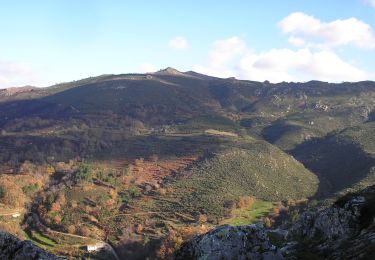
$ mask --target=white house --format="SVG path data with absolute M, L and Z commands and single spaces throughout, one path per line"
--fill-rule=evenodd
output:
M 86 246 L 86 250 L 89 252 L 96 251 L 103 249 L 106 245 L 103 243 L 97 243 L 95 244 L 90 244 Z
M 13 219 L 14 218 L 17 218 L 21 216 L 21 214 L 19 213 L 14 213 L 16 214 L 12 214 Z

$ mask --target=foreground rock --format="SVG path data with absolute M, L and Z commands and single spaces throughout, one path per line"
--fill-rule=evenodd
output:
M 175 259 L 213 259 L 233 259 L 235 258 L 239 260 L 244 259 L 283 259 L 280 250 L 270 243 L 266 230 L 260 225 L 253 225 L 233 227 L 226 225 L 213 230 L 204 235 L 195 237 L 188 243 L 184 244 L 177 254 Z
M 53 255 L 49 253 L 43 249 L 38 247 L 34 245 L 29 241 L 22 241 L 11 235 L 0 230 L 0 259 L 29 260 L 60 260 L 65 258 L 60 258 Z
M 372 186 L 360 192 L 353 194 L 349 194 L 341 198 L 329 208 L 319 211 L 312 211 L 304 213 L 298 222 L 291 227 L 289 240 L 294 239 L 298 242 L 292 255 L 305 256 L 305 258 L 311 256 L 311 251 L 316 256 L 323 258 L 336 259 L 372 259 L 375 255 L 375 186 Z
M 176 259 L 374 259 L 375 253 L 375 185 L 358 193 L 346 195 L 340 199 L 330 207 L 320 210 L 310 210 L 304 213 L 297 222 L 278 230 L 269 230 L 260 225 L 252 225 L 235 227 L 223 226 L 213 230 L 203 235 L 197 236 L 182 245 L 181 249 L 176 254 Z

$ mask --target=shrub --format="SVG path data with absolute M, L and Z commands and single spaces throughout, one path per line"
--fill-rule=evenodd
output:
M 79 165 L 78 170 L 75 175 L 75 180 L 78 181 L 88 181 L 92 180 L 92 176 L 93 174 L 91 166 L 83 163 Z
M 129 187 L 128 191 L 131 197 L 135 198 L 141 196 L 141 192 L 140 191 L 137 187 L 133 185 L 134 186 Z
M 36 183 L 28 185 L 27 185 L 23 187 L 22 188 L 23 193 L 26 193 L 24 194 L 29 195 L 37 191 L 39 187 L 40 186 Z
M 208 220 L 207 216 L 204 214 L 200 214 L 198 218 L 198 222 L 199 224 L 203 224 L 207 222 Z
M 48 194 L 46 198 L 47 205 L 50 206 L 52 205 L 52 202 L 53 204 L 56 198 L 55 194 Z
M 99 179 L 104 182 L 110 183 L 113 187 L 114 186 L 118 185 L 118 182 L 116 178 L 114 178 L 112 173 L 107 173 L 107 174 L 101 171 L 99 171 L 96 175 L 98 179 Z

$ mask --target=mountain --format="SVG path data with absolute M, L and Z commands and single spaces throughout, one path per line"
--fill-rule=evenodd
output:
M 135 259 L 150 257 L 169 258 L 180 244 L 195 234 L 206 232 L 222 223 L 238 224 L 263 221 L 269 225 L 280 222 L 272 215 L 293 215 L 293 205 L 326 203 L 350 192 L 355 192 L 375 183 L 375 143 L 373 138 L 375 106 L 375 82 L 366 81 L 353 83 L 345 82 L 338 84 L 316 81 L 301 83 L 272 83 L 213 77 L 190 71 L 183 73 L 171 67 L 154 73 L 138 74 L 103 75 L 43 88 L 25 87 L 0 91 L 0 201 L 4 206 L 1 212 L 0 228 L 25 239 L 29 239 L 57 255 L 76 257 L 98 257 L 97 253 L 85 250 L 91 243 L 105 245 L 106 255 Z M 11 218 L 14 213 L 21 214 L 19 221 Z
M 23 143 L 33 140 L 33 150 L 48 156 L 60 155 L 61 160 L 76 156 L 86 157 L 98 152 L 102 153 L 107 147 L 120 146 L 122 142 L 113 141 L 111 135 L 118 135 L 120 130 L 123 136 L 134 131 L 155 132 L 166 126 L 174 133 L 201 133 L 208 129 L 227 130 L 265 140 L 294 155 L 298 159 L 306 156 L 298 154 L 304 144 L 308 145 L 315 138 L 325 138 L 336 131 L 342 131 L 347 128 L 369 124 L 375 107 L 375 82 L 346 83 L 336 84 L 314 81 L 303 83 L 284 83 L 272 84 L 268 82 L 257 82 L 215 78 L 192 72 L 180 72 L 171 67 L 151 74 L 136 74 L 104 75 L 41 89 L 31 88 L 4 91 L 0 104 L 0 128 L 6 133 L 17 133 L 18 142 Z M 29 155 L 31 147 L 21 145 L 11 148 L 17 151 L 19 161 L 36 159 Z M 53 153 L 44 140 L 56 147 L 62 147 L 62 143 L 70 142 L 66 157 L 62 152 Z M 9 134 L 2 137 L 0 141 L 5 148 L 14 143 L 14 135 Z M 78 138 L 87 131 L 86 143 L 91 142 L 89 152 Z M 7 159 L 11 155 L 8 150 L 3 153 Z M 103 131 L 111 133 L 103 136 Z M 39 133 L 48 131 L 48 135 Z

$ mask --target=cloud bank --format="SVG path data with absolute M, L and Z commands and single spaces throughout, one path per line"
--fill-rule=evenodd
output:
M 313 17 L 300 12 L 296 12 L 289 15 L 279 22 L 279 26 L 284 34 L 290 35 L 289 42 L 296 46 L 303 46 L 323 48 L 329 48 L 347 45 L 353 45 L 360 48 L 371 49 L 375 49 L 375 38 L 370 26 L 367 24 L 355 18 L 351 18 L 343 20 L 337 20 L 329 22 L 323 22 Z
M 349 61 L 345 61 L 335 52 L 335 48 L 341 46 L 351 46 L 351 48 L 371 49 L 375 48 L 375 40 L 370 26 L 354 18 L 329 22 L 323 22 L 311 16 L 299 12 L 290 14 L 278 23 L 282 33 L 289 36 L 290 48 L 272 49 L 261 52 L 257 52 L 251 49 L 241 38 L 236 36 L 229 38 L 215 41 L 212 45 L 206 65 L 196 65 L 192 68 L 198 72 L 220 77 L 233 77 L 261 81 L 268 80 L 272 82 L 319 80 L 333 82 L 369 80 L 373 75 L 368 72 L 357 67 Z

